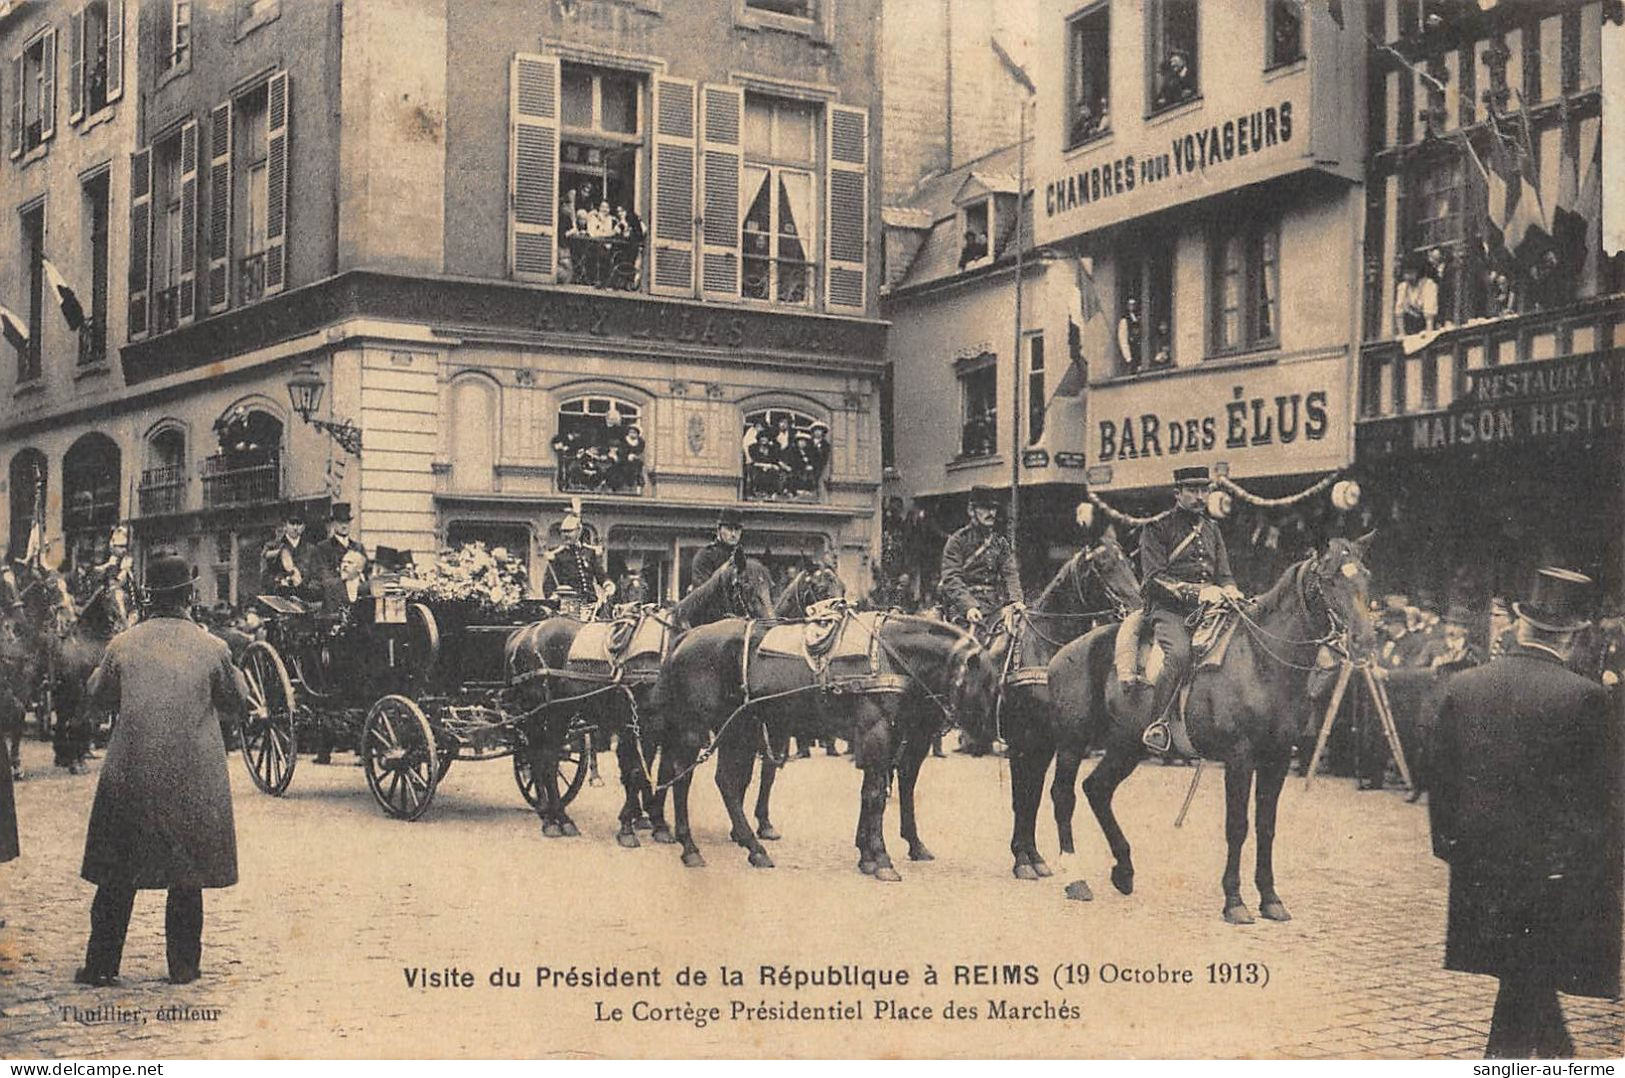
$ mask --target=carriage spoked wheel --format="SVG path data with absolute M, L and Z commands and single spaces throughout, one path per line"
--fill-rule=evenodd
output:
M 570 736 L 560 754 L 557 773 L 562 805 L 568 805 L 578 794 L 587 779 L 589 761 L 585 745 L 585 732 L 575 731 Z M 540 795 L 530 763 L 528 746 L 522 742 L 516 746 L 512 757 L 516 783 L 527 804 L 534 809 L 539 805 Z
M 441 772 L 441 761 L 431 725 L 421 708 L 408 697 L 392 694 L 379 699 L 368 712 L 363 733 L 363 754 L 366 776 L 374 797 L 388 814 L 404 820 L 414 820 L 421 816 L 432 802 Z
M 245 650 L 239 663 L 247 695 L 247 717 L 242 726 L 241 751 L 252 781 L 265 793 L 279 797 L 288 787 L 297 763 L 295 725 L 294 721 L 296 704 L 292 683 L 285 664 L 274 646 L 264 641 L 253 641 Z

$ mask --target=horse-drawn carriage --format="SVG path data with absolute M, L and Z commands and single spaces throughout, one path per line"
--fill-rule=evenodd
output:
M 474 602 L 424 599 L 396 585 L 385 585 L 337 613 L 316 609 L 296 599 L 261 595 L 254 603 L 266 626 L 262 637 L 249 644 L 238 658 L 249 700 L 249 717 L 243 732 L 242 753 L 252 779 L 263 792 L 280 796 L 290 784 L 302 746 L 357 749 L 374 799 L 392 816 L 412 821 L 428 810 L 439 784 L 454 762 L 512 758 L 515 781 L 526 801 L 534 807 L 539 795 L 525 743 L 525 722 L 508 679 L 505 656 L 508 639 L 519 627 L 549 615 L 550 607 L 531 599 L 502 610 Z M 572 731 L 556 763 L 558 787 L 568 800 L 579 792 L 588 771 L 588 737 L 585 729 Z

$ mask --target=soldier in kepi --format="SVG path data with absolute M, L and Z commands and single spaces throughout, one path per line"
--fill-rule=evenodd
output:
M 996 621 L 989 621 L 989 617 L 1012 605 L 1019 608 L 1025 604 L 1015 551 L 1006 535 L 998 527 L 998 510 L 1004 499 L 1003 493 L 992 488 L 976 487 L 971 493 L 969 503 L 970 522 L 949 537 L 943 548 L 939 581 L 939 594 L 949 618 L 968 627 L 981 638 L 989 635 Z
M 567 511 L 560 524 L 560 531 L 563 543 L 544 552 L 543 581 L 547 596 L 560 598 L 562 606 L 574 606 L 576 614 L 585 617 L 593 616 L 616 591 L 616 585 L 609 578 L 604 563 L 603 548 L 584 543 L 581 517 L 578 510 L 573 508 Z

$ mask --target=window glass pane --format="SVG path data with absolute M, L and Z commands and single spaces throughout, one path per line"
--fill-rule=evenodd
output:
M 769 173 L 765 168 L 747 165 L 744 170 L 744 189 L 747 207 L 742 226 L 743 269 L 742 293 L 745 298 L 764 299 L 768 298 L 772 230 Z
M 602 129 L 609 132 L 632 134 L 638 132 L 639 100 L 640 84 L 636 79 L 624 76 L 606 74 L 601 78 L 602 114 Z
M 815 12 L 813 0 L 745 0 L 746 7 L 751 9 L 803 18 L 812 18 Z
M 593 125 L 593 76 L 587 72 L 565 66 L 561 73 L 561 119 L 565 126 L 590 129 Z
M 1219 340 L 1217 344 L 1222 348 L 1232 348 L 1242 343 L 1240 320 L 1242 306 L 1243 270 L 1240 237 L 1231 236 L 1224 239 L 1219 265 L 1220 277 L 1218 293 L 1219 307 L 1217 326 Z
M 1157 0 L 1151 9 L 1150 28 L 1154 82 L 1153 107 L 1159 109 L 1173 106 L 1193 98 L 1199 94 L 1197 40 L 1197 17 L 1196 0 Z
M 1269 13 L 1269 65 L 1274 66 L 1293 62 L 1302 57 L 1302 13 L 1300 0 L 1270 0 Z
M 776 143 L 773 156 L 783 160 L 812 164 L 814 160 L 814 113 L 810 107 L 801 104 L 781 103 L 776 106 Z
M 1273 229 L 1268 229 L 1261 235 L 1259 247 L 1257 314 L 1257 340 L 1272 339 L 1276 334 L 1277 274 L 1277 235 Z
M 760 100 L 746 99 L 744 145 L 746 154 L 756 157 L 770 157 L 772 153 L 771 139 L 772 111 L 770 106 Z
M 779 223 L 778 254 L 781 259 L 807 260 L 807 253 L 802 238 L 810 234 L 812 217 L 811 204 L 811 177 L 804 173 L 785 171 L 779 177 Z
M 1103 9 L 1072 22 L 1069 44 L 1071 52 L 1070 71 L 1072 107 L 1068 130 L 1069 145 L 1077 145 L 1109 128 L 1109 9 Z

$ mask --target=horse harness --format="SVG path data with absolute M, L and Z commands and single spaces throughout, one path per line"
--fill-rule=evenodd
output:
M 755 663 L 755 687 L 759 691 L 765 680 L 764 671 L 777 669 L 797 676 L 804 665 L 812 676 L 811 684 L 796 689 L 834 695 L 900 694 L 906 691 L 908 679 L 905 675 L 886 671 L 881 660 L 881 630 L 891 615 L 884 612 L 855 612 L 847 608 L 837 608 L 833 613 L 800 622 L 788 622 L 770 626 L 754 650 L 749 643 L 755 620 L 748 620 L 743 630 L 740 682 L 746 703 L 759 702 L 763 697 L 753 695 L 753 655 Z

